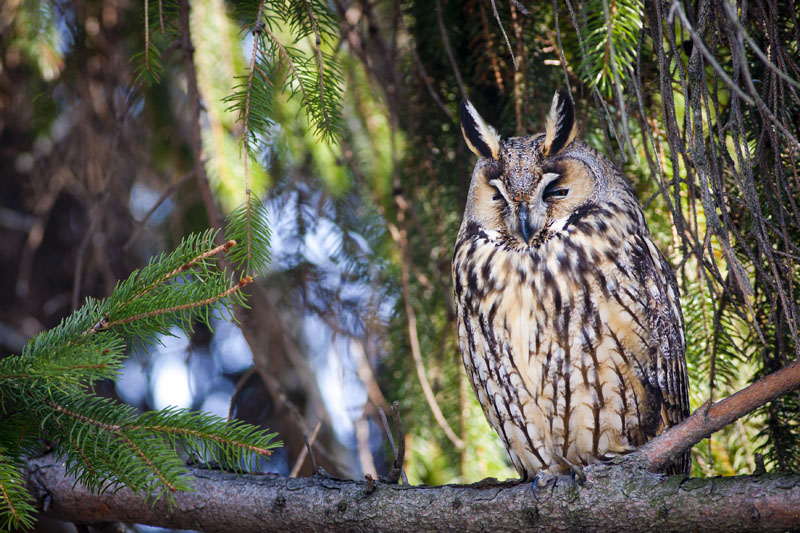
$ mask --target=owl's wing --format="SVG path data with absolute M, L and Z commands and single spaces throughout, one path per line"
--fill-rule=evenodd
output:
M 642 285 L 645 289 L 642 295 L 648 326 L 655 344 L 651 357 L 651 363 L 647 379 L 651 387 L 658 389 L 661 395 L 661 425 L 657 433 L 677 424 L 686 418 L 689 414 L 688 378 L 685 355 L 686 347 L 684 323 L 680 305 L 677 282 L 669 264 L 654 244 L 648 235 L 637 235 L 636 242 L 639 252 L 637 273 L 642 276 Z M 672 470 L 676 473 L 687 473 L 690 466 L 689 451 L 684 456 L 677 459 Z

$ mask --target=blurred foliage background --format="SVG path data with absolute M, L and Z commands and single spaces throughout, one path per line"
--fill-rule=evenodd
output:
M 450 260 L 475 160 L 463 142 L 457 118 L 457 104 L 467 96 L 504 137 L 540 131 L 554 91 L 567 85 L 575 100 L 583 138 L 622 167 L 639 194 L 654 237 L 678 274 L 686 320 L 692 409 L 727 395 L 798 358 L 800 258 L 799 80 L 800 11 L 794 2 L 583 0 L 550 3 L 491 0 L 277 2 L 206 0 L 6 0 L 0 7 L 0 344 L 4 353 L 19 353 L 27 338 L 54 325 L 88 296 L 107 297 L 118 279 L 243 202 L 247 186 L 268 204 L 273 251 L 272 270 L 251 289 L 250 309 L 239 314 L 240 325 L 197 330 L 191 338 L 166 339 L 163 347 L 131 354 L 119 383 L 107 382 L 98 392 L 144 409 L 176 405 L 233 415 L 279 432 L 286 446 L 266 468 L 288 475 L 313 433 L 316 462 L 337 476 L 385 475 L 393 460 L 381 412 L 398 400 L 405 429 L 405 467 L 410 483 L 437 484 L 516 476 L 496 435 L 489 429 L 466 379 L 458 351 L 451 297 Z M 800 398 L 795 390 L 749 415 L 694 447 L 693 476 L 751 473 L 761 452 L 769 469 L 800 469 Z M 306 459 L 300 475 L 312 472 Z

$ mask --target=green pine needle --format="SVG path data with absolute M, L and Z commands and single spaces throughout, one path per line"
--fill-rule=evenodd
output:
M 123 486 L 156 500 L 163 497 L 172 502 L 175 491 L 192 489 L 184 462 L 185 453 L 201 461 L 211 461 L 233 471 L 255 468 L 259 457 L 268 457 L 281 443 L 274 440 L 277 435 L 238 421 L 229 421 L 213 415 L 172 408 L 137 415 L 136 409 L 93 394 L 88 386 L 100 379 L 116 379 L 129 343 L 152 344 L 178 327 L 188 335 L 197 320 L 210 328 L 213 317 L 232 316 L 234 306 L 246 305 L 242 289 L 253 280 L 249 275 L 239 279 L 226 268 L 222 259 L 247 272 L 261 272 L 269 260 L 269 232 L 264 204 L 255 199 L 229 216 L 227 232 L 229 240 L 221 244 L 217 230 L 187 236 L 171 253 L 158 256 L 118 284 L 110 297 L 102 300 L 87 299 L 86 304 L 51 330 L 41 333 L 29 341 L 20 354 L 0 360 L 0 470 L 0 527 L 31 527 L 34 509 L 24 486 L 19 457 L 36 452 L 42 439 L 55 443 L 56 452 L 65 458 L 68 473 L 93 491 L 115 490 Z
M 632 67 L 635 58 L 639 33 L 642 27 L 643 11 L 641 0 L 596 0 L 585 4 L 586 24 L 582 29 L 582 36 L 585 43 L 585 53 L 580 63 L 581 80 L 591 87 L 597 87 L 605 97 L 612 98 L 615 84 L 622 86 L 631 77 Z
M 0 447 L 0 530 L 5 531 L 18 528 L 29 529 L 33 527 L 36 510 L 33 499 L 26 489 L 23 473 L 23 463 L 17 458 L 8 454 L 8 450 Z

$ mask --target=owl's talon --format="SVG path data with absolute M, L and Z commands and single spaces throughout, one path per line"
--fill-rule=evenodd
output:
M 538 497 L 538 492 L 540 488 L 546 488 L 552 479 L 554 482 L 554 488 L 557 483 L 558 477 L 546 472 L 538 472 L 534 477 L 532 481 L 531 486 L 535 500 L 538 502 L 540 501 Z
M 532 490 L 534 498 L 537 502 L 541 502 L 540 501 L 537 494 L 537 485 L 540 478 L 539 474 L 536 474 L 533 479 L 531 485 Z
M 581 485 L 587 480 L 585 474 L 580 466 L 576 465 L 571 465 L 571 479 L 573 489 L 576 483 L 576 478 Z

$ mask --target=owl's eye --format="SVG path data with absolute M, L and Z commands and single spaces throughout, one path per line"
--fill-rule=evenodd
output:
M 493 179 L 488 183 L 492 188 L 494 192 L 492 199 L 493 202 L 506 202 L 506 197 L 504 194 L 503 185 L 499 179 Z
M 546 200 L 551 199 L 559 199 L 567 196 L 569 191 L 569 190 L 565 188 L 557 189 L 551 191 L 545 192 L 542 198 Z
M 570 189 L 560 186 L 561 179 L 556 179 L 547 185 L 544 190 L 542 194 L 542 199 L 545 201 L 550 201 L 562 199 L 568 195 Z

